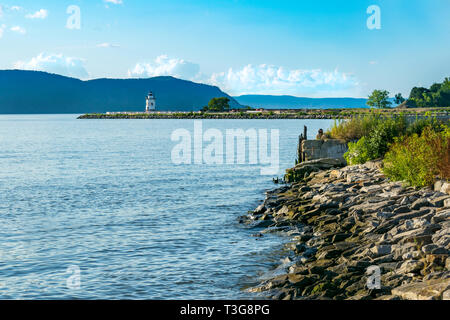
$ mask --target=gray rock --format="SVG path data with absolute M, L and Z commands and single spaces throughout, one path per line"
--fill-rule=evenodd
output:
M 422 252 L 426 254 L 429 254 L 435 249 L 439 247 L 435 244 L 429 244 L 422 247 Z
M 442 185 L 440 192 L 448 194 L 450 194 L 450 183 L 446 182 Z
M 393 213 L 396 214 L 407 213 L 411 211 L 409 207 L 407 205 L 403 205 L 403 206 L 398 207 L 393 210 Z
M 403 262 L 400 267 L 397 271 L 399 273 L 407 274 L 412 273 L 416 273 L 422 269 L 423 269 L 424 265 L 425 264 L 421 261 L 413 260 L 410 260 Z
M 392 250 L 392 246 L 390 245 L 377 245 L 369 250 L 376 256 L 381 256 L 385 255 L 390 254 Z
M 450 220 L 450 209 L 448 210 L 441 211 L 437 213 L 432 217 L 431 222 L 434 223 L 439 223 L 448 220 Z
M 432 206 L 439 207 L 444 207 L 444 204 L 447 199 L 449 199 L 450 201 L 450 196 L 446 195 L 445 196 L 441 196 L 430 200 L 430 203 L 434 205 Z
M 260 214 L 264 213 L 267 209 L 264 204 L 262 204 L 258 206 L 254 211 L 255 214 Z
M 443 180 L 437 180 L 434 185 L 434 188 L 432 188 L 436 191 L 440 192 L 441 189 L 443 184 L 444 184 L 445 181 Z
M 429 207 L 433 205 L 427 200 L 422 198 L 417 200 L 412 203 L 411 208 L 413 210 L 418 210 L 423 207 Z
M 422 254 L 420 251 L 416 250 L 417 251 L 414 251 L 403 254 L 402 259 L 404 260 L 408 260 L 412 259 L 416 260 L 420 258 Z
M 408 300 L 438 300 L 444 298 L 444 293 L 448 291 L 450 286 L 450 279 L 443 281 L 440 279 L 436 279 L 438 280 L 434 280 L 423 282 L 415 282 L 396 288 L 392 289 L 392 295 L 396 295 Z M 449 295 L 446 293 L 446 297 Z
M 444 205 L 442 205 L 446 208 L 450 208 L 450 198 L 449 198 L 445 200 L 444 201 Z
M 449 253 L 447 249 L 442 247 L 438 247 L 434 249 L 431 253 L 431 254 L 436 255 L 448 255 L 448 253 Z
M 450 289 L 448 290 L 446 290 L 442 295 L 442 300 L 448 300 L 446 301 L 450 300 Z

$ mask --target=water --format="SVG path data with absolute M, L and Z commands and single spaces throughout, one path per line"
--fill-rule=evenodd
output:
M 235 299 L 255 297 L 243 289 L 257 283 L 258 278 L 278 262 L 282 239 L 276 235 L 267 235 L 262 238 L 251 237 L 255 232 L 237 223 L 237 218 L 255 207 L 263 199 L 264 191 L 274 187 L 270 176 L 261 176 L 259 165 L 174 165 L 171 161 L 171 149 L 176 143 L 169 139 L 174 129 L 183 128 L 193 132 L 193 120 L 76 120 L 76 115 L 1 115 L 0 123 L 0 298 L 7 299 Z M 294 161 L 298 136 L 307 123 L 310 136 L 331 124 L 331 120 L 204 120 L 203 129 L 259 128 L 280 129 L 280 176 Z M 80 270 L 79 289 L 73 273 L 66 271 L 73 265 Z

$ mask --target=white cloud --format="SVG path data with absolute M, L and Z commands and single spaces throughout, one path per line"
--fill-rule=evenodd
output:
M 320 69 L 312 69 L 308 70 L 300 69 L 287 69 L 277 66 L 263 64 L 258 66 L 249 65 L 235 71 L 231 68 L 226 72 L 216 73 L 211 76 L 210 83 L 218 86 L 222 89 L 233 95 L 240 94 L 286 94 L 300 96 L 331 96 L 354 95 L 359 93 L 359 84 L 356 78 L 352 75 L 336 71 L 324 71 Z
M 32 14 L 27 14 L 25 17 L 29 19 L 46 19 L 48 16 L 48 11 L 45 9 L 40 9 L 40 10 Z
M 165 55 L 161 55 L 156 58 L 154 62 L 146 63 L 140 63 L 136 64 L 134 68 L 128 71 L 128 76 L 142 78 L 146 77 L 165 76 L 172 76 L 184 79 L 190 80 L 194 80 L 198 78 L 200 74 L 200 69 L 199 65 L 191 62 L 186 61 L 182 59 L 174 58 L 172 59 Z
M 4 6 L 0 5 L 0 18 L 2 18 L 3 14 L 3 7 Z
M 117 5 L 118 4 L 123 4 L 123 1 L 121 0 L 104 0 L 104 2 L 113 4 Z
M 102 48 L 119 48 L 120 46 L 120 45 L 108 43 L 101 43 L 99 44 L 95 47 Z
M 22 27 L 18 26 L 13 26 L 15 27 L 11 27 L 10 30 L 17 33 L 22 34 L 26 34 L 26 30 Z
M 28 61 L 19 61 L 14 64 L 15 69 L 29 70 L 44 71 L 57 74 L 78 78 L 84 79 L 89 77 L 89 75 L 85 68 L 83 59 L 72 57 L 66 57 L 61 54 L 48 54 L 42 53 Z
M 206 76 L 201 73 L 199 65 L 179 58 L 169 58 L 165 55 L 161 55 L 150 63 L 137 63 L 133 69 L 128 70 L 128 76 L 141 78 L 159 76 L 173 76 L 179 78 L 207 83 L 217 86 L 231 95 L 250 94 L 270 94 L 277 95 L 284 94 L 297 96 L 324 97 L 357 96 L 361 95 L 361 87 L 359 81 L 354 75 L 336 70 L 332 71 L 326 71 L 319 69 L 287 69 L 283 67 L 263 64 L 255 66 L 250 64 L 236 70 L 231 68 L 225 72 L 214 73 L 210 76 Z
M 0 38 L 4 37 L 3 36 L 4 30 L 6 29 L 6 25 L 2 24 L 1 26 L 0 24 Z
M 22 9 L 22 7 L 18 6 L 14 6 L 10 7 L 10 10 L 13 11 L 21 11 Z

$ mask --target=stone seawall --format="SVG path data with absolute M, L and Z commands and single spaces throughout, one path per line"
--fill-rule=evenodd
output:
M 338 158 L 343 159 L 343 155 L 348 151 L 348 147 L 346 142 L 342 140 L 332 139 L 328 140 L 304 140 L 302 143 L 302 149 L 305 154 L 305 160 L 307 161 L 320 159 L 327 158 Z
M 286 246 L 287 257 L 282 268 L 285 273 L 272 278 L 249 290 L 273 299 L 384 299 L 450 299 L 450 194 L 426 189 L 417 190 L 388 180 L 379 169 L 380 163 L 371 162 L 365 165 L 350 166 L 313 172 L 303 181 L 268 192 L 265 201 L 250 215 L 241 217 L 241 222 L 254 229 L 259 238 L 273 232 L 287 235 L 290 239 Z

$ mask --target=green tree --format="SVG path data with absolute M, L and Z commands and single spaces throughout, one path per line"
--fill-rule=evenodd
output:
M 389 92 L 385 90 L 374 90 L 370 96 L 367 102 L 367 105 L 371 107 L 382 108 L 389 108 L 392 103 L 388 100 L 389 98 Z
M 219 112 L 229 111 L 230 107 L 229 105 L 230 99 L 226 97 L 221 97 L 217 98 L 213 98 L 209 101 L 208 106 L 203 108 L 204 111 Z
M 402 96 L 402 94 L 400 93 L 396 94 L 395 97 L 394 102 L 398 105 L 404 102 L 405 100 Z

